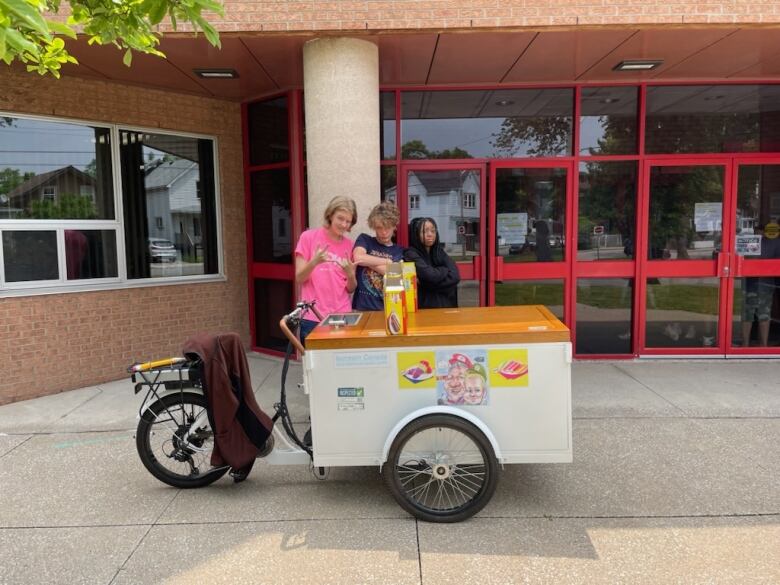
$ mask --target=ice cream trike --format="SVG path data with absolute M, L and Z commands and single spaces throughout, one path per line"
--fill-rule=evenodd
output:
M 499 467 L 508 464 L 564 462 L 572 461 L 571 388 L 571 347 L 569 330 L 543 305 L 423 310 L 409 314 L 406 335 L 390 335 L 382 312 L 328 314 L 307 338 L 305 350 L 295 335 L 301 316 L 312 305 L 301 303 L 279 325 L 289 340 L 275 421 L 273 437 L 265 461 L 270 464 L 310 464 L 319 475 L 332 466 L 377 466 L 395 500 L 411 515 L 430 522 L 457 522 L 471 517 L 489 502 L 497 486 Z M 216 481 L 230 469 L 210 465 L 214 439 L 203 393 L 193 373 L 197 365 L 181 357 L 132 366 L 137 377 L 136 392 L 146 388 L 136 439 L 143 465 L 157 478 L 176 487 L 200 487 Z M 290 357 L 297 350 L 302 357 L 304 391 L 309 397 L 311 429 L 303 438 L 297 433 L 287 408 L 285 384 Z

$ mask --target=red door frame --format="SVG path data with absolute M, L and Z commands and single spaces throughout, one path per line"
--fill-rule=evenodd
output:
M 733 157 L 732 181 L 730 186 L 732 195 L 729 207 L 728 214 L 732 221 L 732 226 L 728 235 L 724 233 L 724 246 L 729 252 L 727 303 L 724 320 L 728 321 L 728 331 L 726 355 L 738 356 L 751 355 L 780 355 L 780 347 L 736 347 L 732 345 L 733 335 L 733 314 L 735 279 L 745 277 L 780 276 L 780 259 L 751 260 L 736 254 L 736 231 L 735 227 L 738 198 L 738 188 L 739 170 L 741 166 L 755 165 L 780 166 L 780 156 L 769 157 L 764 155 Z M 728 248 L 726 248 L 726 241 L 728 241 Z
M 487 166 L 485 162 L 481 162 L 457 160 L 440 160 L 435 159 L 417 162 L 405 161 L 399 165 L 398 178 L 399 191 L 397 204 L 400 211 L 400 226 L 409 226 L 408 185 L 408 173 L 415 170 L 422 171 L 475 170 L 480 171 L 480 189 L 479 198 L 480 220 L 480 254 L 474 257 L 472 262 L 456 262 L 462 280 L 475 280 L 479 282 L 480 295 L 480 305 L 485 305 L 486 299 L 486 255 L 487 231 L 486 178 Z M 402 229 L 398 236 L 398 243 L 403 246 L 408 246 L 408 229 Z
M 538 169 L 561 168 L 566 170 L 565 218 L 564 236 L 565 234 L 564 258 L 563 262 L 534 262 L 508 265 L 503 263 L 503 257 L 497 254 L 495 237 L 490 237 L 488 247 L 488 304 L 492 307 L 495 303 L 495 283 L 504 280 L 523 280 L 562 279 L 564 284 L 564 321 L 573 333 L 572 306 L 573 299 L 571 266 L 573 255 L 573 244 L 576 240 L 574 229 L 573 214 L 576 197 L 573 196 L 575 181 L 575 161 L 567 156 L 555 159 L 543 159 L 520 161 L 504 161 L 494 160 L 489 163 L 490 178 L 489 211 L 489 232 L 492 236 L 497 233 L 496 195 L 496 174 L 499 169 Z
M 723 155 L 715 157 L 647 157 L 642 164 L 642 186 L 639 205 L 636 255 L 637 265 L 636 299 L 637 333 L 635 344 L 636 352 L 641 355 L 724 355 L 731 324 L 723 315 L 728 315 L 728 292 L 731 257 L 727 250 L 733 249 L 733 220 L 728 211 L 732 209 L 733 191 L 733 157 Z M 650 185 L 651 167 L 698 167 L 718 166 L 724 169 L 722 209 L 722 247 L 716 259 L 688 260 L 648 260 Z M 718 342 L 714 347 L 668 348 L 646 348 L 646 299 L 648 278 L 673 278 L 719 278 L 719 308 L 717 334 Z
M 304 164 L 303 153 L 303 109 L 302 90 L 293 90 L 267 96 L 262 101 L 279 98 L 283 96 L 287 98 L 288 112 L 288 137 L 289 159 L 285 162 L 252 166 L 250 158 L 248 115 L 248 109 L 252 102 L 246 102 L 241 104 L 244 167 L 245 217 L 247 245 L 248 291 L 250 342 L 252 350 L 272 355 L 283 356 L 284 352 L 259 346 L 257 340 L 255 300 L 255 278 L 272 280 L 293 281 L 293 294 L 288 306 L 293 307 L 297 297 L 294 264 L 285 264 L 253 261 L 253 238 L 251 177 L 253 172 L 288 168 L 290 180 L 289 191 L 292 229 L 290 245 L 294 246 L 304 229 L 304 219 L 307 213 L 303 183 Z

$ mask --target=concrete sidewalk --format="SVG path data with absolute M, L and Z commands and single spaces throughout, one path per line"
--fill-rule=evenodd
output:
M 144 469 L 136 453 L 133 437 L 139 400 L 126 380 L 0 407 L 0 584 L 287 583 L 489 584 L 526 583 L 780 583 L 780 360 L 660 361 L 574 363 L 574 464 L 507 466 L 500 475 L 498 489 L 490 504 L 475 518 L 457 525 L 431 525 L 411 519 L 392 500 L 375 468 L 334 468 L 326 481 L 317 481 L 306 468 L 269 466 L 260 460 L 247 482 L 234 485 L 228 478 L 201 490 L 179 490 L 162 485 Z M 251 353 L 249 360 L 259 402 L 269 410 L 277 397 L 281 361 Z M 308 401 L 295 389 L 301 367 L 293 365 L 288 383 L 295 418 L 305 420 Z

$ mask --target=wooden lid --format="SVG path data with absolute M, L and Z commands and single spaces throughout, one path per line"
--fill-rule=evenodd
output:
M 385 332 L 384 312 L 366 312 L 356 326 L 347 327 L 317 326 L 306 339 L 306 349 L 353 349 L 399 347 L 425 347 L 437 345 L 489 345 L 515 343 L 570 342 L 570 331 L 544 305 L 523 305 L 448 309 L 428 309 L 409 314 L 408 333 L 404 335 L 392 336 Z

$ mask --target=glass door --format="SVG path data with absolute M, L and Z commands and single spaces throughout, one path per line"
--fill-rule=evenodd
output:
M 645 193 L 637 258 L 641 258 L 639 300 L 643 310 L 639 320 L 639 353 L 648 354 L 724 354 L 726 345 L 727 325 L 725 318 L 731 265 L 730 256 L 724 248 L 724 234 L 729 233 L 731 222 L 724 210 L 728 208 L 726 187 L 731 184 L 731 161 L 674 160 L 667 161 L 648 161 L 644 170 Z
M 490 305 L 544 304 L 560 319 L 568 318 L 566 286 L 571 252 L 571 236 L 567 221 L 572 179 L 572 163 L 551 161 L 500 163 L 491 166 L 490 234 L 490 270 L 488 276 L 488 300 Z
M 758 160 L 737 162 L 734 180 L 735 200 L 730 208 L 730 215 L 733 219 L 727 245 L 731 259 L 729 312 L 728 353 L 737 355 L 744 354 L 763 354 L 780 353 L 780 162 L 769 163 Z
M 419 217 L 432 218 L 437 224 L 440 241 L 458 266 L 461 278 L 458 290 L 458 306 L 480 306 L 485 304 L 484 270 L 485 238 L 484 212 L 485 206 L 485 164 L 444 164 L 437 162 L 408 164 L 401 167 L 401 223 L 408 226 L 412 219 Z M 401 244 L 408 245 L 408 232 L 400 229 L 399 240 Z

